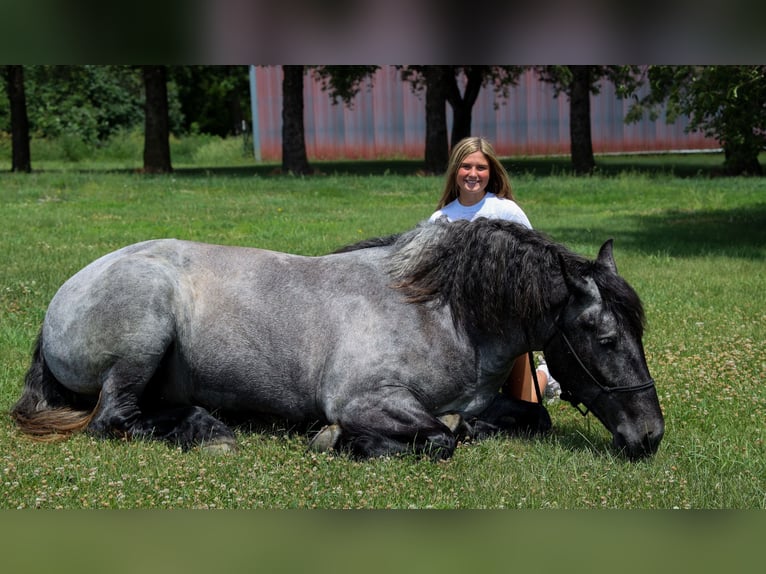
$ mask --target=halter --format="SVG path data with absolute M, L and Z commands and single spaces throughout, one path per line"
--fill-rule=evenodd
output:
M 544 347 L 548 346 L 557 333 L 560 335 L 569 350 L 574 357 L 581 368 L 596 385 L 600 390 L 594 399 L 594 402 L 601 393 L 606 393 L 641 392 L 654 387 L 655 383 L 651 377 L 645 382 L 638 385 L 631 385 L 609 386 L 605 385 L 596 378 L 583 362 L 562 329 L 556 323 L 556 331 L 548 340 Z M 571 403 L 584 417 L 590 412 L 590 408 L 586 404 L 584 412 L 580 406 L 581 401 L 570 392 L 562 389 L 562 399 Z M 543 403 L 534 365 L 532 352 L 530 351 L 529 356 L 532 372 L 535 384 L 535 388 L 539 403 Z

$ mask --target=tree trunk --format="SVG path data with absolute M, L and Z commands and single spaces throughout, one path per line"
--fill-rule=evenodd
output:
M 29 136 L 29 130 L 23 72 L 23 65 L 8 65 L 6 69 L 7 91 L 10 107 L 12 142 L 12 164 L 11 171 L 31 173 L 31 158 Z
M 591 133 L 590 96 L 591 86 L 591 66 L 570 66 L 573 75 L 570 92 L 570 139 L 572 163 L 575 174 L 591 174 L 595 168 L 595 161 L 593 153 Z
M 464 94 L 461 96 L 458 86 L 456 77 L 454 73 L 445 79 L 448 84 L 447 99 L 453 111 L 453 123 L 450 141 L 450 149 L 454 147 L 459 141 L 472 135 L 471 131 L 472 121 L 472 109 L 479 95 L 483 81 L 483 66 L 468 66 L 466 70 L 467 81 Z
M 168 173 L 172 171 L 169 142 L 169 122 L 167 88 L 167 70 L 165 66 L 143 66 L 143 75 L 146 101 L 145 106 L 144 173 Z
M 446 108 L 447 96 L 447 85 L 444 66 L 424 66 L 423 72 L 426 80 L 426 131 L 425 154 L 425 172 L 439 174 L 446 172 L 449 152 L 447 134 Z
M 763 140 L 754 131 L 752 118 L 758 118 L 761 105 L 759 101 L 746 100 L 737 106 L 730 106 L 722 111 L 722 128 L 720 132 L 720 141 L 724 151 L 724 162 L 723 169 L 725 174 L 733 176 L 744 175 L 751 175 L 760 176 L 763 172 L 758 158 L 763 144 Z
M 735 144 L 724 142 L 723 147 L 725 156 L 724 163 L 724 174 L 733 176 L 742 175 L 754 175 L 759 176 L 764 174 L 758 158 L 760 150 L 760 145 L 756 142 L 744 142 L 740 144 Z
M 304 66 L 290 66 L 284 65 L 283 70 L 283 101 L 282 118 L 283 122 L 282 129 L 282 169 L 284 173 L 307 174 L 312 173 L 308 162 L 305 141 L 303 83 Z

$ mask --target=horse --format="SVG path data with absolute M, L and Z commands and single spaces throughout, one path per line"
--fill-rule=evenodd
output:
M 611 239 L 603 244 L 595 261 L 586 259 L 538 232 L 504 220 L 484 220 L 423 223 L 403 233 L 358 244 L 328 255 L 304 256 L 246 247 L 222 246 L 172 239 L 151 240 L 128 246 L 98 258 L 67 280 L 50 301 L 36 342 L 22 393 L 10 412 L 20 430 L 40 440 L 59 440 L 83 430 L 98 437 L 162 440 L 185 449 L 196 447 L 215 453 L 237 450 L 236 437 L 226 417 L 256 421 L 278 419 L 315 433 L 310 445 L 318 450 L 339 450 L 361 459 L 408 452 L 447 460 L 461 439 L 500 433 L 547 434 L 552 421 L 544 405 L 517 400 L 500 391 L 517 356 L 540 349 L 569 402 L 585 405 L 611 433 L 613 448 L 632 460 L 654 455 L 664 435 L 664 418 L 643 350 L 644 311 L 638 295 L 616 271 Z

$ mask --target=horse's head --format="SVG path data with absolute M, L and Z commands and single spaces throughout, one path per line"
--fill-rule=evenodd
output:
M 612 243 L 610 239 L 603 245 L 595 262 L 585 264 L 560 257 L 562 272 L 569 294 L 568 301 L 559 314 L 554 332 L 545 347 L 546 360 L 552 374 L 562 385 L 562 397 L 577 405 L 581 403 L 596 415 L 612 434 L 614 446 L 630 458 L 634 459 L 653 454 L 657 451 L 664 433 L 664 421 L 655 387 L 647 366 L 642 342 L 643 326 L 643 312 L 640 300 L 633 289 L 618 275 L 612 253 Z

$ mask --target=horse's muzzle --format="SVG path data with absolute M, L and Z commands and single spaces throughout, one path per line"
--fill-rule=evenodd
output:
M 636 460 L 654 455 L 657 451 L 664 435 L 664 420 L 661 418 L 654 421 L 642 421 L 640 428 L 634 428 L 627 425 L 619 425 L 613 434 L 613 446 L 631 460 Z

